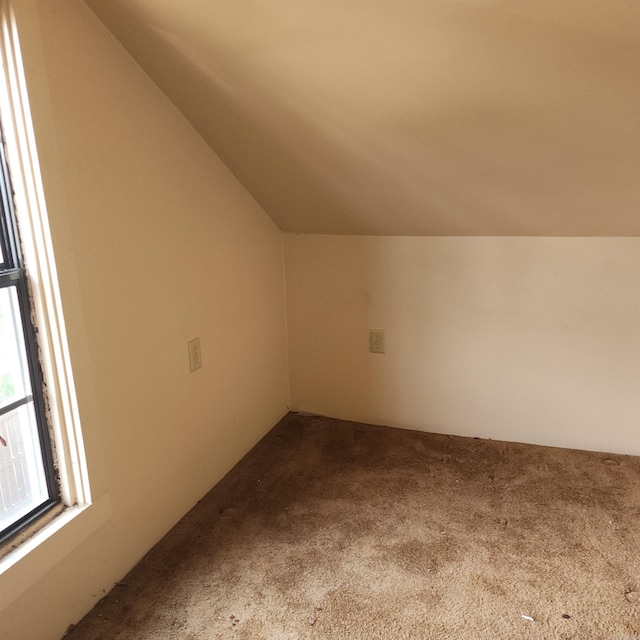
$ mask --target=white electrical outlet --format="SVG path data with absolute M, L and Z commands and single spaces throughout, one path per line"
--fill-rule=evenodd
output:
M 376 353 L 385 354 L 385 338 L 383 330 L 370 330 L 370 349 L 371 353 Z
M 202 367 L 202 355 L 200 343 L 200 338 L 196 338 L 188 342 L 189 361 L 190 371 L 192 372 Z

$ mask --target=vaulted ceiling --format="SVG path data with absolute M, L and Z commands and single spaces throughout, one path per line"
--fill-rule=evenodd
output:
M 419 235 L 640 235 L 640 2 L 629 0 L 85 0 L 90 7 L 187 118 L 283 231 L 308 233 Z

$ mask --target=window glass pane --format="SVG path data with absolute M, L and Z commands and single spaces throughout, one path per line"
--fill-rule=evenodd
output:
M 0 408 L 23 398 L 31 393 L 21 321 L 16 288 L 12 286 L 0 289 Z
M 33 405 L 32 401 L 0 417 L 0 532 L 47 500 L 48 495 Z

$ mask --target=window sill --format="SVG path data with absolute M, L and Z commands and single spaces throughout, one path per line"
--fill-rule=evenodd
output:
M 39 530 L 0 560 L 0 590 L 6 603 L 14 601 L 57 564 L 75 548 L 107 521 L 111 514 L 110 502 L 107 494 L 102 494 L 93 504 L 67 508 L 41 529 Z

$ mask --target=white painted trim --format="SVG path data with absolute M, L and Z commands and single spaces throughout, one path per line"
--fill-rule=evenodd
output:
M 7 604 L 14 601 L 66 556 L 78 544 L 78 540 L 84 540 L 97 530 L 111 516 L 111 507 L 107 494 L 103 495 L 91 505 L 69 507 L 44 527 L 21 544 L 12 552 L 0 560 L 0 582 L 3 600 Z
M 43 190 L 15 19 L 9 1 L 2 0 L 0 4 L 0 60 L 0 114 L 6 139 L 8 163 L 15 196 L 16 213 L 21 235 L 26 266 L 32 290 L 44 376 L 46 382 L 57 461 L 59 466 L 63 501 L 67 506 L 84 506 L 91 502 L 88 474 L 78 411 L 56 270 Z
M 4 604 L 17 598 L 73 550 L 79 542 L 95 532 L 111 515 L 110 500 L 105 492 L 92 502 L 87 463 L 76 396 L 60 292 L 41 176 L 15 16 L 10 0 L 0 0 L 0 115 L 6 140 L 7 153 L 24 256 L 32 291 L 43 371 L 46 384 L 57 464 L 59 469 L 64 510 L 48 520 L 35 525 L 31 535 L 24 536 L 14 548 L 0 559 L 0 583 Z

